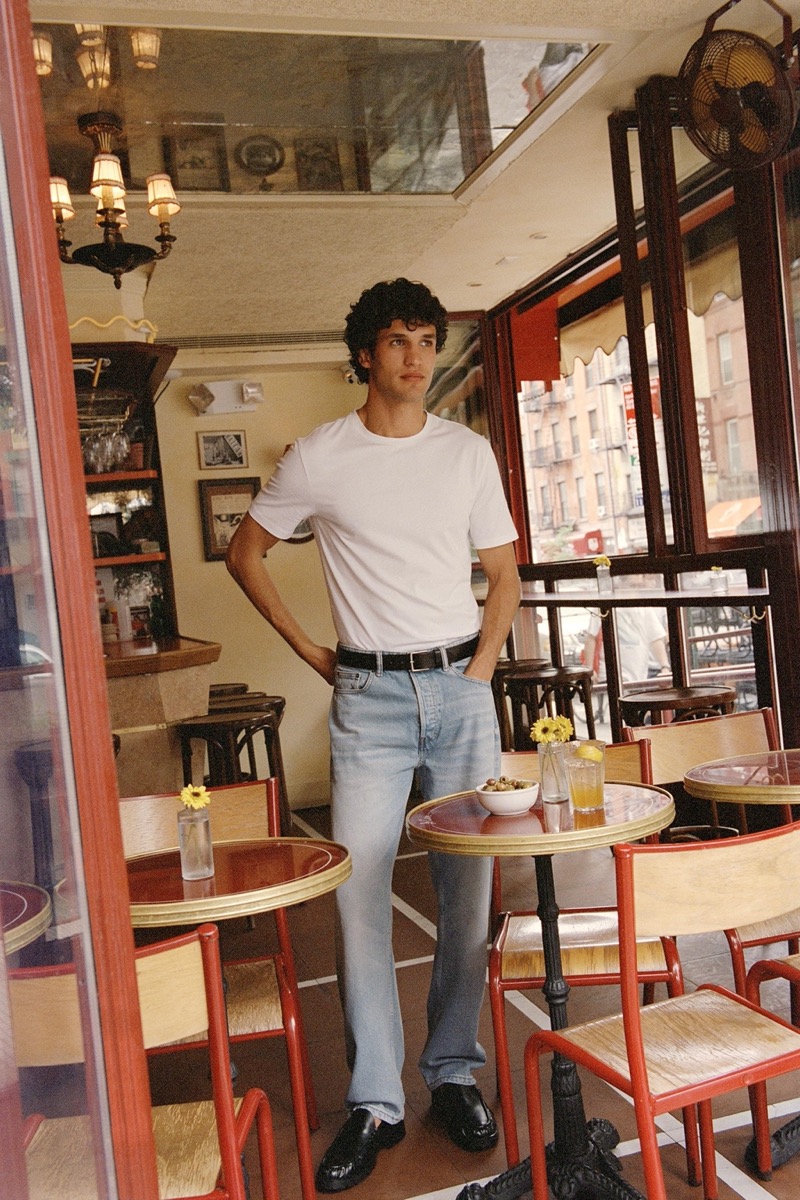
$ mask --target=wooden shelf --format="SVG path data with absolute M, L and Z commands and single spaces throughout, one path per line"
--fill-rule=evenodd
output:
M 134 471 L 120 471 L 108 472 L 97 475 L 85 475 L 84 479 L 87 486 L 91 486 L 118 483 L 129 483 L 144 482 L 159 479 L 158 471 L 151 469 L 143 469 Z
M 154 577 L 155 595 L 160 597 L 157 625 L 158 632 L 178 633 L 155 413 L 155 404 L 159 389 L 176 351 L 174 347 L 132 342 L 74 343 L 73 360 L 103 364 L 99 378 L 87 378 L 85 371 L 75 369 L 75 383 L 79 414 L 113 415 L 112 419 L 125 419 L 131 444 L 141 442 L 142 458 L 129 459 L 109 472 L 89 471 L 83 475 L 88 509 L 93 508 L 100 493 L 119 501 L 112 506 L 123 511 L 114 513 L 107 526 L 100 522 L 99 530 L 112 529 L 116 520 L 115 541 L 105 540 L 100 532 L 94 546 L 93 568 L 112 574 L 114 587 L 132 573 L 146 583 L 148 574 Z M 155 552 L 137 553 L 141 539 L 159 547 Z M 128 652 L 137 660 L 142 654 L 141 642 Z M 144 657 L 153 660 L 154 652 L 144 642 Z M 150 589 L 143 586 L 141 604 Z M 147 601 L 153 614 L 153 596 Z M 129 501 L 137 500 L 137 507 L 130 508 Z M 138 500 L 145 500 L 144 508 L 138 507 Z M 133 465 L 147 462 L 147 467 Z
M 166 552 L 156 552 L 158 553 L 135 554 L 93 559 L 95 567 L 109 567 L 142 563 L 161 562 L 166 561 Z

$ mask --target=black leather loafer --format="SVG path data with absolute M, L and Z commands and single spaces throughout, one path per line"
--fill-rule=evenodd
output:
M 484 1151 L 494 1147 L 498 1140 L 498 1130 L 493 1116 L 476 1086 L 451 1083 L 444 1083 L 432 1090 L 432 1111 L 437 1120 L 442 1124 L 451 1140 L 459 1147 L 470 1152 Z
M 379 1151 L 397 1145 L 405 1136 L 405 1128 L 403 1120 L 393 1125 L 382 1121 L 379 1125 L 369 1110 L 357 1107 L 351 1113 L 322 1159 L 316 1173 L 316 1187 L 319 1192 L 330 1193 L 344 1191 L 357 1185 L 367 1178 L 374 1169 Z

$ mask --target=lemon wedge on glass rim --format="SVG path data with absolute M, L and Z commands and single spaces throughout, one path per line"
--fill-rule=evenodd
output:
M 603 761 L 603 752 L 600 747 L 590 744 L 579 744 L 575 751 L 576 757 L 592 761 L 599 762 Z

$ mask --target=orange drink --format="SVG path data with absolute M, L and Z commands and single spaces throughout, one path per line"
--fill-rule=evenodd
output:
M 580 812 L 601 809 L 603 805 L 604 763 L 603 749 L 595 743 L 587 742 L 577 744 L 574 753 L 567 759 L 567 767 L 570 797 L 574 809 Z

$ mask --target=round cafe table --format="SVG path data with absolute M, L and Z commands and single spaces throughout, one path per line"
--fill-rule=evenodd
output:
M 684 776 L 684 787 L 690 795 L 702 799 L 739 804 L 774 805 L 789 806 L 794 803 L 800 803 L 800 749 L 764 751 L 707 762 L 691 768 Z M 787 819 L 792 820 L 791 812 L 786 812 Z
M 45 889 L 29 883 L 0 881 L 0 922 L 2 926 L 4 951 L 6 955 L 12 954 L 37 939 L 50 925 L 52 913 L 52 907 L 49 894 Z
M 346 880 L 352 871 L 349 851 L 340 844 L 323 840 L 282 838 L 214 843 L 214 875 L 208 879 L 188 881 L 181 877 L 179 851 L 171 850 L 131 858 L 126 862 L 129 888 L 131 920 L 134 927 L 158 927 L 214 921 L 265 912 L 299 903 L 329 892 Z
M 604 789 L 604 808 L 591 813 L 574 812 L 569 802 L 542 805 L 540 801 L 527 813 L 515 816 L 495 816 L 484 810 L 473 791 L 433 800 L 413 809 L 405 819 L 409 839 L 429 850 L 479 856 L 534 856 L 546 978 L 543 990 L 554 1030 L 567 1026 L 567 1000 L 569 989 L 563 977 L 558 929 L 558 914 L 552 865 L 552 855 L 642 839 L 665 828 L 674 818 L 674 803 L 669 793 L 651 786 L 608 782 Z M 588 1187 L 592 1196 L 612 1200 L 642 1200 L 641 1194 L 623 1180 L 612 1151 L 620 1138 L 611 1123 L 602 1119 L 586 1120 L 576 1066 L 555 1054 L 551 1080 L 554 1114 L 554 1141 L 548 1152 L 550 1186 L 557 1200 L 566 1200 Z M 473 1182 L 464 1189 L 457 1200 L 475 1200 L 498 1196 L 511 1200 L 531 1190 L 530 1162 L 529 1158 L 485 1186 Z

